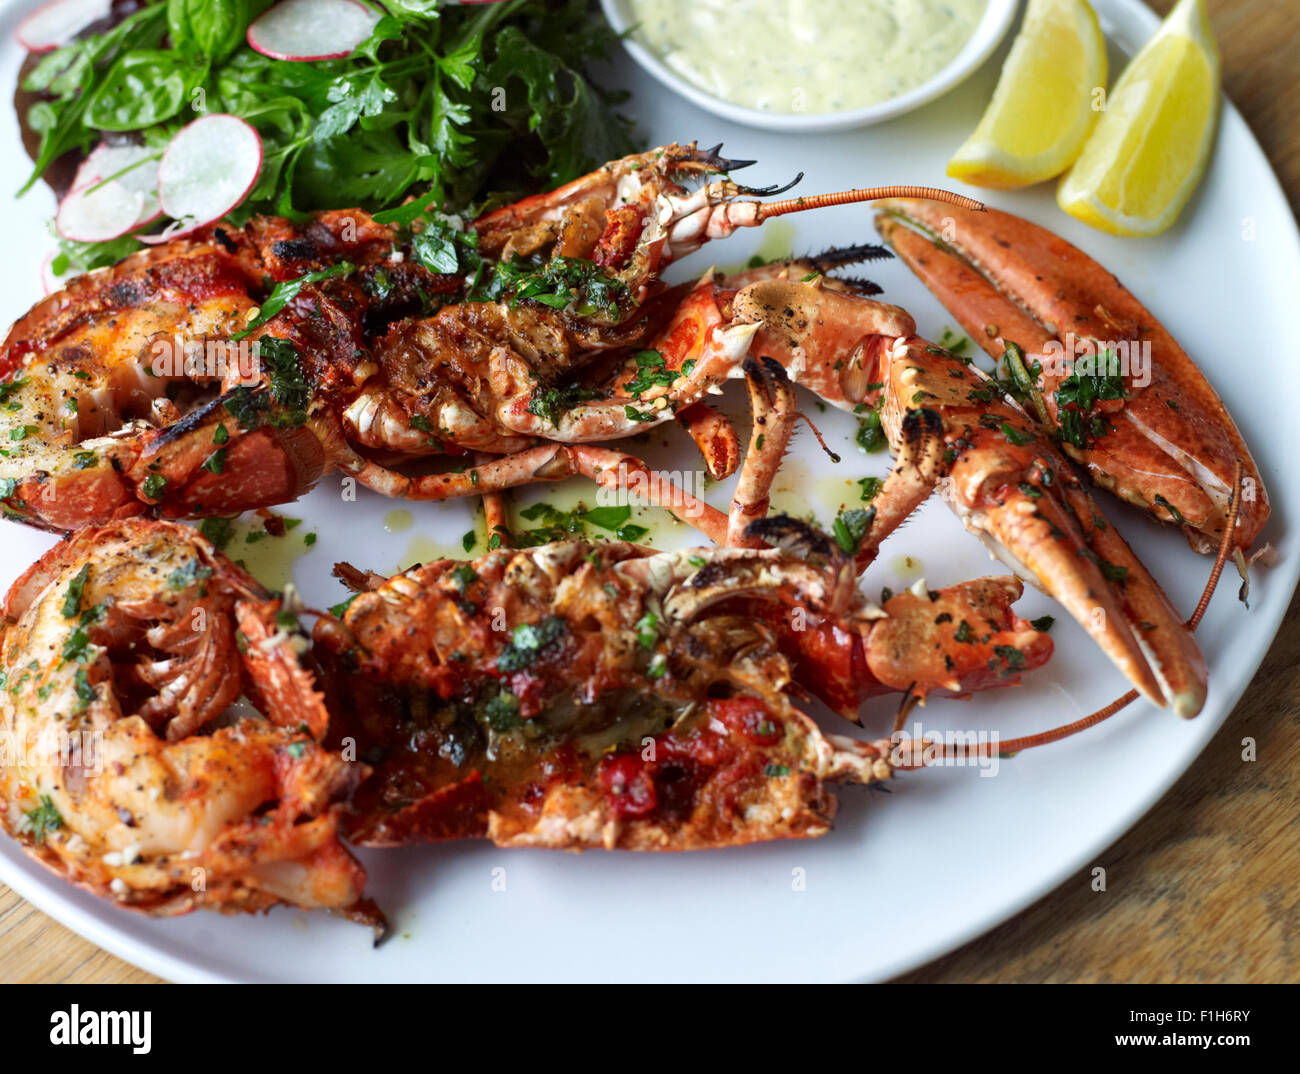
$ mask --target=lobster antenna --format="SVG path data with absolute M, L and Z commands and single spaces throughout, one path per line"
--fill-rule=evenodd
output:
M 984 204 L 971 198 L 938 188 L 914 186 L 883 186 L 885 187 L 862 188 L 833 193 L 794 198 L 760 205 L 758 212 L 758 220 L 764 220 L 795 212 L 877 200 L 885 198 L 905 198 L 931 200 L 952 204 L 964 209 L 983 212 L 987 209 Z
M 1187 629 L 1194 631 L 1202 619 L 1214 592 L 1230 553 L 1239 513 L 1242 489 L 1243 464 L 1238 459 L 1234 469 L 1233 493 L 1224 532 L 1214 564 L 1201 597 L 1192 615 L 1186 622 Z M 1010 754 L 1063 739 L 1098 724 L 1121 710 L 1138 698 L 1136 689 L 1129 692 L 1099 710 L 1072 723 L 1044 732 L 999 743 L 999 754 Z M 973 755 L 965 748 L 960 755 L 951 751 L 953 747 L 945 747 L 945 757 L 965 757 Z M 989 746 L 978 746 L 973 756 L 988 755 Z
M 1202 595 L 1191 617 L 1187 621 L 1185 626 L 1194 631 L 1199 624 L 1207 608 L 1225 565 L 1236 529 L 1238 520 L 1242 490 L 1243 466 L 1239 458 L 1234 465 L 1233 493 L 1223 535 L 1213 568 Z

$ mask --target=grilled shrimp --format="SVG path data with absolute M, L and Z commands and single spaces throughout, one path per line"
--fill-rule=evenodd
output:
M 173 916 L 204 906 L 229 912 L 263 910 L 278 904 L 331 909 L 378 927 L 383 919 L 362 894 L 366 874 L 338 839 L 339 808 L 367 771 L 320 746 L 328 718 L 310 678 L 298 663 L 296 621 L 254 581 L 191 529 L 174 523 L 130 520 L 83 532 L 48 552 L 14 584 L 3 606 L 0 707 L 8 762 L 0 770 L 0 820 L 30 855 L 72 882 L 127 908 Z

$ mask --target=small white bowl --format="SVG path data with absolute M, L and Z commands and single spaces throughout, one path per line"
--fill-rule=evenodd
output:
M 622 44 L 640 66 L 664 85 L 701 107 L 726 119 L 756 127 L 785 132 L 827 132 L 875 124 L 920 107 L 953 88 L 979 67 L 998 46 L 1011 25 L 1020 0 L 988 0 L 986 11 L 971 38 L 953 60 L 926 82 L 903 94 L 865 107 L 846 111 L 823 113 L 782 113 L 762 111 L 732 103 L 696 87 L 633 38 L 624 36 Z M 600 0 L 606 17 L 615 31 L 624 35 L 634 24 L 623 0 Z

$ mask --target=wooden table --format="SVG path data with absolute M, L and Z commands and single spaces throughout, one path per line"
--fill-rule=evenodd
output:
M 1108 892 L 1093 893 L 1087 871 L 1072 878 L 1023 913 L 965 947 L 900 979 L 909 982 L 1300 981 L 1300 640 L 1299 598 L 1247 693 L 1208 748 L 1170 793 L 1132 830 L 1100 858 L 1108 873 Z M 1300 103 L 1300 69 L 1294 58 L 1300 46 L 1300 4 L 1275 0 L 1208 0 L 1223 59 L 1226 90 L 1255 132 L 1280 175 L 1294 211 L 1300 211 L 1300 133 L 1294 118 Z M 94 947 L 0 885 L 0 982 L 151 982 L 157 979 Z M 1257 761 L 1242 762 L 1242 738 L 1249 736 L 1257 742 Z M 1175 0 L 1148 0 L 1162 15 Z

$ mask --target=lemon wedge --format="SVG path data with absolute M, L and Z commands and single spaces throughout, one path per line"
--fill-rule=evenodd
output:
M 1086 0 L 1029 0 L 1022 26 L 1010 50 L 991 102 L 976 129 L 947 165 L 947 175 L 978 186 L 1007 189 L 1039 182 L 1060 174 L 1076 160 L 1096 122 L 1107 77 L 1106 45 L 1096 16 Z
M 1167 229 L 1183 209 L 1202 177 L 1213 144 L 1219 104 L 1220 59 L 1203 0 L 1180 0 L 1155 36 L 1131 60 L 1113 90 L 1107 108 L 1082 153 L 1057 190 L 1058 203 L 1065 212 L 1094 227 L 1122 236 L 1153 236 Z

